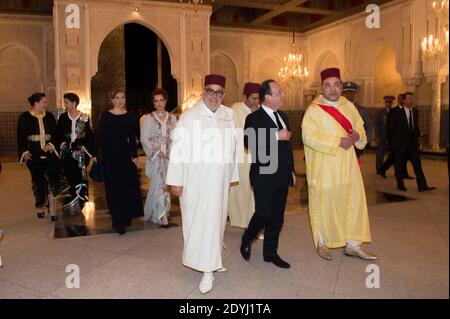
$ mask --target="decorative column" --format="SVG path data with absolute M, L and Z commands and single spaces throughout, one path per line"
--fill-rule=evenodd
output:
M 312 87 L 308 90 L 303 90 L 304 101 L 303 108 L 304 109 L 306 109 L 313 100 L 317 94 L 318 93 L 318 89 L 313 89 Z
M 446 77 L 441 74 L 431 77 L 427 78 L 427 82 L 432 84 L 432 100 L 430 122 L 431 120 L 430 127 L 430 137 L 429 144 L 433 150 L 440 150 L 440 141 L 441 119 L 441 87 L 444 82 Z

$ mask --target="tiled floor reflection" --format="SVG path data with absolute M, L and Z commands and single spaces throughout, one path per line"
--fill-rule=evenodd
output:
M 103 183 L 90 181 L 90 185 L 89 194 L 90 202 L 86 203 L 83 209 L 78 208 L 66 209 L 59 208 L 60 219 L 55 223 L 54 238 L 63 238 L 106 234 L 115 232 L 111 225 L 112 222 L 106 204 Z M 308 194 L 305 174 L 298 174 L 296 186 L 290 189 L 286 207 L 286 214 L 298 214 L 307 213 L 308 201 Z M 410 200 L 414 199 L 405 196 L 383 192 L 375 190 L 366 190 L 367 202 L 369 206 Z M 146 222 L 141 218 L 137 218 L 133 220 L 131 227 L 127 228 L 127 231 L 135 231 L 158 227 L 150 222 Z M 172 198 L 171 217 L 171 221 L 181 226 L 181 216 L 178 198 Z M 149 186 L 149 182 L 142 169 L 139 172 L 140 176 L 142 196 L 143 202 L 145 200 Z M 141 167 L 144 167 L 143 161 Z
M 112 227 L 112 221 L 106 204 L 104 188 L 104 184 L 90 180 L 89 194 L 90 202 L 87 202 L 82 210 L 78 207 L 74 207 L 67 209 L 63 209 L 60 204 L 58 211 L 60 218 L 55 224 L 54 234 L 54 238 L 64 238 L 82 236 L 98 235 L 102 234 L 115 233 L 115 231 Z M 141 218 L 135 218 L 132 222 L 131 226 L 127 228 L 129 232 L 159 227 L 150 222 L 146 222 Z M 170 221 L 179 225 L 181 223 L 179 203 L 177 198 L 172 198 L 172 204 L 170 214 Z M 141 193 L 143 201 L 145 202 L 149 186 L 149 182 L 142 169 L 140 169 Z
M 401 202 L 409 200 L 415 200 L 414 198 L 408 197 L 401 195 L 384 192 L 376 190 L 368 190 L 366 186 L 366 198 L 368 206 L 384 204 L 388 203 Z M 306 175 L 297 174 L 297 185 L 289 192 L 289 197 L 293 196 L 300 201 L 300 206 L 306 208 L 308 205 L 308 189 L 306 179 Z M 287 207 L 293 204 L 288 197 L 288 202 Z

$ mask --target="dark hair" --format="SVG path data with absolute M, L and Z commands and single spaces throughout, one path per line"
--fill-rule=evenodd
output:
M 158 95 L 162 95 L 165 101 L 166 99 L 167 101 L 168 95 L 167 91 L 163 88 L 157 88 L 153 90 L 152 95 L 152 101 L 153 101 L 155 96 Z
M 408 91 L 404 93 L 404 95 L 405 99 L 407 95 L 409 95 L 413 96 L 415 94 L 412 92 Z
M 78 106 L 80 101 L 79 96 L 74 93 L 65 93 L 63 97 L 64 99 L 68 99 L 69 101 L 77 103 L 76 104 L 76 106 Z
M 42 98 L 46 97 L 46 95 L 44 93 L 40 92 L 32 94 L 29 98 L 28 96 L 28 100 L 31 106 L 34 106 L 35 103 L 40 102 Z
M 271 79 L 263 81 L 260 86 L 259 95 L 260 103 L 263 103 L 265 100 L 265 95 L 270 94 L 271 94 L 271 90 L 270 83 L 277 82 L 276 81 Z

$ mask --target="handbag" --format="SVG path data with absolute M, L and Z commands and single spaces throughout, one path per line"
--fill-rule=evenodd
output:
M 89 177 L 95 181 L 99 182 L 103 182 L 104 180 L 104 169 L 103 165 L 98 162 L 94 162 L 89 173 Z

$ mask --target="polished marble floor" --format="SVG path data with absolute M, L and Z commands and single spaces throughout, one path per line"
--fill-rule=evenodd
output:
M 111 226 L 111 218 L 109 214 L 105 200 L 104 186 L 103 183 L 90 180 L 89 196 L 90 201 L 86 203 L 82 209 L 79 205 L 64 210 L 59 203 L 57 211 L 60 218 L 55 224 L 54 238 L 63 238 L 81 236 L 87 236 L 114 233 L 115 231 Z M 288 213 L 293 212 L 298 213 L 299 205 L 304 212 L 308 205 L 308 198 L 306 174 L 297 174 L 297 185 L 291 189 L 286 209 Z M 397 194 L 388 193 L 374 189 L 368 189 L 366 192 L 368 206 L 412 200 L 413 198 Z M 132 226 L 127 229 L 129 231 L 137 231 L 146 229 L 159 228 L 152 223 L 144 221 L 142 218 L 137 218 L 132 221 Z M 170 214 L 172 223 L 181 224 L 180 211 L 179 203 L 177 198 L 172 196 L 172 204 Z M 150 185 L 142 169 L 139 170 L 141 189 L 141 195 L 144 202 Z M 141 166 L 144 167 L 143 158 L 140 158 Z
M 201 274 L 183 266 L 181 261 L 183 248 L 182 227 L 155 229 L 151 224 L 137 219 L 129 232 L 122 237 L 112 232 L 101 185 L 91 185 L 91 203 L 84 211 L 83 216 L 60 211 L 67 216 L 52 224 L 47 216 L 42 220 L 36 220 L 28 171 L 16 163 L 2 161 L 3 169 L 0 175 L 0 224 L 4 237 L 0 244 L 3 266 L 0 270 L 0 298 L 258 298 L 449 298 L 449 207 L 447 165 L 442 159 L 423 158 L 423 167 L 430 186 L 436 186 L 437 190 L 425 193 L 418 192 L 414 181 L 406 181 L 407 193 L 397 192 L 392 170 L 388 172 L 388 178 L 384 179 L 374 173 L 374 153 L 366 153 L 362 169 L 369 207 L 370 224 L 373 242 L 365 247 L 380 256 L 379 260 L 370 264 L 379 266 L 381 277 L 380 289 L 370 289 L 365 286 L 368 262 L 353 258 L 346 257 L 340 248 L 332 250 L 333 261 L 326 261 L 318 257 L 313 247 L 307 208 L 307 193 L 305 188 L 303 154 L 296 150 L 295 155 L 299 178 L 298 187 L 290 190 L 285 221 L 280 239 L 279 254 L 291 264 L 291 270 L 280 269 L 262 260 L 262 240 L 253 243 L 251 261 L 245 262 L 240 255 L 239 247 L 243 229 L 227 226 L 224 241 L 227 247 L 222 255 L 227 272 L 215 274 L 214 290 L 204 296 L 197 290 Z M 81 285 L 79 289 L 66 288 L 67 265 L 79 265 L 81 276 Z M 174 221 L 181 224 L 178 205 L 174 200 L 172 210 Z M 142 195 L 146 195 L 148 181 L 142 176 Z

